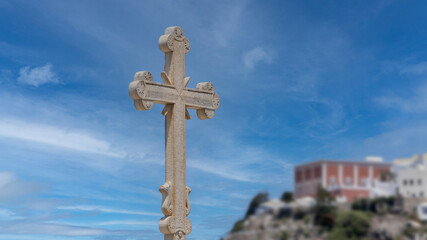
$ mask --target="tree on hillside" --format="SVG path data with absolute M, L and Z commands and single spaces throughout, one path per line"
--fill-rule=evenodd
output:
M 327 191 L 327 190 L 320 186 L 319 186 L 317 190 L 316 197 L 316 204 L 313 208 L 314 218 L 314 223 L 319 226 L 328 230 L 332 229 L 335 223 L 336 209 L 332 204 L 334 200 L 334 198 L 332 194 Z
M 328 235 L 328 240 L 358 240 L 362 239 L 366 237 L 370 227 L 369 218 L 365 213 L 358 211 L 346 211 L 339 214 L 336 223 L 332 232 Z
M 293 195 L 293 193 L 288 191 L 287 191 L 283 193 L 281 197 L 281 200 L 286 203 L 289 203 L 293 201 L 294 200 Z
M 260 192 L 253 198 L 248 208 L 246 213 L 245 218 L 247 218 L 255 213 L 256 209 L 263 203 L 269 200 L 269 196 L 268 193 L 264 192 Z
M 326 189 L 319 185 L 317 189 L 316 198 L 316 203 L 319 205 L 330 205 L 335 199 L 333 195 L 328 191 Z

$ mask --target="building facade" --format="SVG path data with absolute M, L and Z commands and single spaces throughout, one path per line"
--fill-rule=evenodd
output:
M 384 181 L 384 177 L 390 173 L 391 165 L 375 159 L 375 161 L 361 161 L 359 162 L 353 161 L 321 160 L 296 166 L 294 170 L 295 179 L 294 192 L 296 198 L 307 197 L 315 197 L 319 185 L 332 193 L 335 197 L 341 201 L 352 201 L 357 198 L 371 198 L 379 196 L 389 196 L 395 194 L 395 185 L 390 182 Z
M 398 193 L 405 198 L 416 198 L 423 199 L 427 198 L 427 154 L 426 154 L 419 156 L 420 155 L 415 155 L 409 158 L 395 159 L 393 162 L 393 171 L 397 177 L 396 180 L 398 187 Z
M 398 190 L 399 194 L 405 198 L 427 198 L 427 173 L 426 169 L 412 168 L 408 168 L 400 170 L 398 176 L 397 180 Z

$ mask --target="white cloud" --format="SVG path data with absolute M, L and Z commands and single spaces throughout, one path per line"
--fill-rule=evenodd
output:
M 393 129 L 389 131 L 384 132 L 378 135 L 368 138 L 363 141 L 364 149 L 366 154 L 379 154 L 386 158 L 391 158 L 411 156 L 415 153 L 425 153 L 427 148 L 424 140 L 427 138 L 427 127 L 423 124 L 417 124 L 410 126 L 409 125 Z
M 52 66 L 49 62 L 46 65 L 39 67 L 32 68 L 32 69 L 28 66 L 21 68 L 20 71 L 17 81 L 24 84 L 32 85 L 37 87 L 44 84 L 51 83 L 59 83 L 59 81 L 57 75 L 52 70 Z
M 4 234 L 46 234 L 51 235 L 74 236 L 86 236 L 105 235 L 110 233 L 108 230 L 93 228 L 77 226 L 61 224 L 46 223 L 26 222 L 12 222 L 9 224 L 3 224 L 0 232 Z
M 234 169 L 221 167 L 215 164 L 213 165 L 209 164 L 205 162 L 191 161 L 191 164 L 188 164 L 188 167 L 194 168 L 199 170 L 219 176 L 226 179 L 234 180 L 244 182 L 258 182 L 258 181 L 253 175 L 253 174 L 242 171 L 235 171 Z
M 250 68 L 248 69 L 253 69 L 257 63 L 258 64 L 259 62 L 263 62 L 271 64 L 273 60 L 273 58 L 272 54 L 267 52 L 267 51 L 260 47 L 258 47 L 249 51 L 244 54 L 243 59 L 245 67 Z
M 230 203 L 230 201 L 224 200 L 222 200 L 218 198 L 213 198 L 213 197 L 209 195 L 210 196 L 201 196 L 203 197 L 198 196 L 198 198 L 194 199 L 195 198 L 191 199 L 191 204 L 196 205 L 208 207 L 226 207 L 231 208 Z
M 427 112 L 427 85 L 422 86 L 418 87 L 413 91 L 412 95 L 408 97 L 398 96 L 385 96 L 379 97 L 374 99 L 375 102 L 384 107 L 389 108 L 398 109 L 405 112 Z
M 254 183 L 275 183 L 283 181 L 284 179 L 281 171 L 278 176 L 276 170 L 280 169 L 285 170 L 291 167 L 290 165 L 284 162 L 275 160 L 272 157 L 268 163 L 264 162 L 264 158 L 258 163 L 259 159 L 256 155 L 253 159 L 245 158 L 246 162 L 235 159 L 229 161 L 219 162 L 212 163 L 212 161 L 196 161 L 191 158 L 187 165 L 190 168 L 196 169 L 208 173 L 227 179 L 233 180 L 241 182 Z M 236 162 L 232 164 L 229 163 L 234 160 Z M 265 158 L 267 158 L 268 154 L 265 154 Z
M 149 221 L 109 221 L 105 222 L 101 222 L 95 225 L 101 225 L 105 226 L 110 225 L 128 225 L 151 226 L 157 226 L 158 224 L 157 222 Z
M 212 36 L 215 44 L 220 47 L 227 47 L 231 39 L 236 35 L 237 29 L 239 29 L 241 22 L 242 13 L 244 13 L 246 7 L 247 1 L 237 1 L 235 2 L 229 2 L 233 4 L 224 6 L 220 6 L 218 11 L 217 11 L 212 19 L 213 19 L 212 27 L 210 29 L 210 34 L 205 34 L 208 36 Z M 225 8 L 228 10 L 226 11 L 222 10 Z
M 328 139 L 333 138 L 342 133 L 348 130 L 348 124 L 346 120 L 346 113 L 343 107 L 339 102 L 331 100 L 327 98 L 318 98 L 307 99 L 307 103 L 313 103 L 313 110 L 317 110 L 310 113 L 313 114 L 310 120 L 306 121 L 304 131 L 307 135 L 313 138 L 322 139 Z
M 15 213 L 7 209 L 0 209 L 0 220 L 6 219 L 10 219 L 15 217 Z
M 420 75 L 421 74 L 427 73 L 427 62 L 420 62 L 420 63 L 412 65 L 404 66 L 401 67 L 400 72 L 401 73 L 408 73 Z
M 13 173 L 7 172 L 0 172 L 0 202 L 10 201 L 21 198 L 24 196 L 33 194 L 40 191 L 43 187 L 37 183 L 24 181 L 16 177 Z M 2 213 L 0 210 L 0 215 L 8 213 L 4 211 Z
M 416 113 L 427 112 L 427 84 L 422 84 L 412 89 L 410 93 L 405 93 L 400 89 L 394 93 L 390 93 L 373 99 L 378 104 L 386 108 L 396 109 L 400 110 L 404 112 L 412 113 Z M 427 72 L 427 62 L 420 62 L 415 64 L 410 64 L 392 63 L 390 68 L 398 70 L 399 74 L 410 74 L 410 79 L 417 79 L 424 82 Z
M 70 129 L 54 126 L 39 124 L 12 119 L 0 119 L 0 137 L 4 137 L 51 145 L 50 146 L 66 148 L 72 150 L 95 154 L 99 154 L 112 157 L 120 158 L 124 157 L 124 153 L 118 152 L 111 150 L 110 143 L 96 138 L 80 130 Z
M 26 219 L 28 220 L 2 222 L 2 225 L 0 229 L 0 239 L 42 239 L 64 239 L 57 236 L 74 237 L 90 237 L 90 239 L 157 239 L 158 233 L 152 230 L 114 230 L 102 228 L 81 226 L 68 224 L 48 222 L 37 222 Z M 12 234 L 8 238 L 8 234 Z
M 57 209 L 62 210 L 84 211 L 102 212 L 107 213 L 115 213 L 124 214 L 135 215 L 154 216 L 163 216 L 162 214 L 158 213 L 149 212 L 135 211 L 129 210 L 117 209 L 100 206 L 94 206 L 78 205 L 76 206 L 61 206 L 57 207 Z
M 13 181 L 14 181 L 14 177 L 13 174 L 5 172 L 0 172 L 0 188 L 2 188 L 7 185 Z

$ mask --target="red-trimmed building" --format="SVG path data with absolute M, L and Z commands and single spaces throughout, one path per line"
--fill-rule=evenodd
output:
M 394 194 L 389 186 L 385 186 L 390 189 L 383 190 L 384 185 L 380 180 L 381 174 L 390 172 L 391 168 L 391 164 L 382 162 L 377 160 L 375 161 L 349 161 L 327 160 L 321 160 L 296 166 L 294 170 L 295 179 L 294 192 L 296 198 L 307 197 L 305 196 L 314 197 L 317 191 L 319 185 L 331 192 L 336 197 L 348 201 L 352 201 L 356 198 L 371 198 L 380 195 L 387 195 Z

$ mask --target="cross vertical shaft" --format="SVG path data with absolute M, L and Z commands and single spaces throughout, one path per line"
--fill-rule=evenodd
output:
M 186 88 L 190 77 L 185 77 L 185 54 L 189 52 L 190 47 L 189 42 L 180 27 L 170 27 L 165 30 L 165 34 L 159 38 L 159 49 L 165 53 L 165 60 L 164 71 L 161 75 L 164 84 L 154 83 L 150 72 L 144 71 L 135 73 L 134 81 L 129 84 L 129 95 L 134 100 L 134 104 L 137 110 L 147 110 L 151 109 L 154 103 L 164 104 L 165 106 L 162 113 L 165 117 L 165 183 L 158 188 L 162 194 L 162 205 L 161 209 L 165 216 L 159 221 L 159 229 L 165 236 L 165 240 L 185 240 L 187 235 L 192 231 L 191 221 L 187 217 L 191 211 L 189 196 L 191 189 L 186 186 L 186 160 L 185 151 L 186 147 L 185 136 L 185 119 L 191 119 L 187 109 L 188 108 L 197 110 L 197 116 L 201 119 L 209 119 L 213 117 L 216 109 L 219 107 L 219 96 L 214 90 L 212 83 L 208 82 L 197 84 L 196 89 L 190 89 Z
M 184 232 L 185 226 L 178 226 L 186 223 L 186 195 L 186 181 L 185 170 L 186 166 L 185 159 L 185 104 L 181 101 L 177 101 L 174 105 L 165 106 L 171 111 L 165 113 L 165 124 L 168 131 L 166 135 L 165 144 L 166 167 L 165 172 L 165 182 L 173 183 L 172 185 L 172 199 L 174 208 L 173 209 L 173 216 L 175 216 L 175 223 L 178 223 L 176 227 L 178 227 Z M 178 93 L 181 94 L 184 87 L 185 67 L 185 41 L 174 41 L 174 51 L 165 52 L 165 62 L 164 71 L 169 80 L 175 87 Z M 174 238 L 168 234 L 164 236 L 166 240 Z M 160 46 L 162 43 L 160 39 Z M 175 30 L 170 31 L 174 32 Z
M 166 182 L 172 182 L 173 212 L 174 219 L 177 229 L 182 229 L 184 233 L 185 228 L 191 228 L 191 222 L 186 221 L 186 201 L 186 179 L 186 175 L 185 171 L 186 167 L 185 156 L 185 105 L 179 102 L 174 105 L 171 113 L 167 115 L 165 121 L 169 129 L 172 129 L 172 137 L 171 135 L 170 134 L 166 140 L 166 157 L 167 165 L 172 167 L 166 167 L 165 178 Z M 168 141 L 171 136 L 173 141 Z M 166 236 L 165 239 L 169 239 Z

